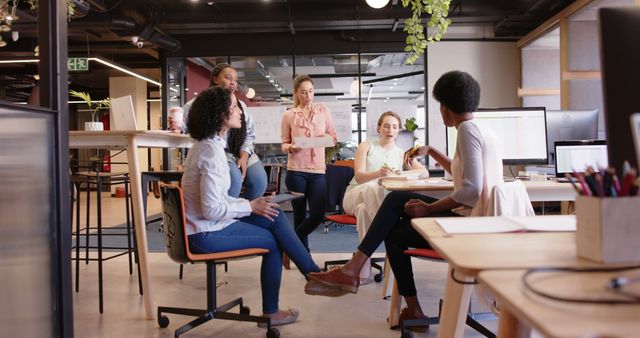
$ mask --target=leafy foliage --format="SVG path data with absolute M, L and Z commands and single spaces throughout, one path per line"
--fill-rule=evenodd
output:
M 405 130 L 411 132 L 413 132 L 418 129 L 419 126 L 418 125 L 416 122 L 416 118 L 412 117 L 413 118 L 407 118 L 405 121 Z
M 67 13 L 68 19 L 75 15 L 75 4 L 73 0 L 67 0 Z M 30 10 L 35 11 L 37 11 L 39 3 L 39 0 L 28 0 L 26 1 L 30 6 Z
M 405 20 L 405 26 L 404 30 L 407 34 L 405 52 L 411 52 L 406 63 L 413 64 L 424 52 L 428 43 L 432 43 L 441 39 L 451 22 L 447 17 L 451 0 L 402 0 L 403 7 L 408 8 L 410 7 L 413 14 L 411 18 Z M 425 27 L 422 23 L 421 17 L 423 13 L 429 14 L 430 18 Z M 432 32 L 427 36 L 427 28 L 431 28 Z
M 92 100 L 89 93 L 84 92 L 80 92 L 72 90 L 69 90 L 69 94 L 73 97 L 83 100 L 87 105 L 91 112 L 91 121 L 96 122 L 95 118 L 101 108 L 106 108 L 111 106 L 110 102 L 110 98 L 106 98 L 102 100 L 94 102 Z

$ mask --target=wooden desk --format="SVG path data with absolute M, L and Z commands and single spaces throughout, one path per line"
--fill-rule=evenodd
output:
M 464 323 L 471 296 L 472 285 L 456 283 L 451 276 L 453 270 L 457 280 L 468 282 L 473 281 L 480 271 L 496 269 L 520 269 L 540 266 L 563 267 L 596 266 L 600 264 L 576 257 L 575 238 L 575 233 L 569 232 L 477 234 L 451 235 L 445 234 L 442 230 L 434 232 L 435 227 L 439 227 L 435 218 L 419 218 L 412 221 L 414 227 L 447 261 L 449 265 L 438 336 L 442 338 L 461 338 L 464 330 Z M 483 222 L 491 222 L 494 217 L 466 217 L 468 222 L 481 226 Z M 564 216 L 569 220 L 574 216 Z
M 453 182 L 444 180 L 441 178 L 430 178 L 425 180 L 382 180 L 382 186 L 389 191 L 410 191 L 423 192 L 428 195 L 437 198 L 446 197 L 453 189 Z M 556 181 L 523 181 L 532 202 L 541 201 L 572 201 L 576 198 L 576 193 L 571 184 L 554 182 Z
M 516 337 L 518 332 L 531 327 L 542 333 L 546 337 L 605 337 L 628 338 L 637 337 L 640 330 L 640 304 L 626 305 L 583 304 L 553 301 L 533 294 L 525 289 L 521 280 L 524 270 L 509 270 L 507 271 L 484 271 L 479 274 L 479 281 L 493 292 L 499 302 L 500 314 L 498 337 Z M 558 295 L 567 295 L 573 297 L 591 297 L 602 294 L 609 298 L 613 295 L 605 290 L 604 286 L 608 280 L 622 274 L 618 273 L 556 275 L 550 279 L 547 274 L 539 277 L 531 276 L 530 281 L 535 282 L 535 286 Z M 633 275 L 638 278 L 638 270 L 633 273 L 625 272 L 624 276 Z M 640 289 L 636 286 L 635 291 Z
M 137 148 L 190 148 L 194 141 L 187 135 L 172 133 L 164 131 L 69 131 L 69 148 L 127 149 L 129 173 L 131 184 L 132 202 L 136 227 L 136 242 L 138 253 L 142 284 L 143 287 L 146 319 L 155 319 L 155 307 L 153 301 L 153 294 L 149 276 L 150 272 L 147 257 L 148 248 L 145 227 L 146 222 L 144 213 L 141 184 L 141 171 L 139 165 Z

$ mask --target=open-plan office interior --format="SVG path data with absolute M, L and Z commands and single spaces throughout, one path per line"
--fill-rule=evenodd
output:
M 549 178 L 586 170 L 578 166 L 586 150 L 594 167 L 610 165 L 621 173 L 625 159 L 633 168 L 640 166 L 628 118 L 639 110 L 640 49 L 632 32 L 640 32 L 639 0 L 540 0 L 536 1 L 426 0 L 439 6 L 445 3 L 450 25 L 440 41 L 431 42 L 412 64 L 404 29 L 414 0 L 265 0 L 58 0 L 46 1 L 0 0 L 0 179 L 0 273 L 2 337 L 172 337 L 176 329 L 194 318 L 169 314 L 168 328 L 158 318 L 158 306 L 203 307 L 207 302 L 208 282 L 205 264 L 176 264 L 165 252 L 162 200 L 154 180 L 176 181 L 193 140 L 186 134 L 152 132 L 167 129 L 169 112 L 195 98 L 210 85 L 211 70 L 219 63 L 229 63 L 239 75 L 236 96 L 250 109 L 256 134 L 255 147 L 277 192 L 285 191 L 286 154 L 281 147 L 281 115 L 294 104 L 294 76 L 307 73 L 314 82 L 315 100 L 331 110 L 338 141 L 333 160 L 353 160 L 358 143 L 378 138 L 376 122 L 383 112 L 391 110 L 417 128 L 399 135 L 398 144 L 406 150 L 416 144 L 433 146 L 453 158 L 457 131 L 444 125 L 439 103 L 431 93 L 440 76 L 455 69 L 470 73 L 482 87 L 476 118 L 496 131 L 504 145 L 504 176 L 530 180 L 527 190 L 538 217 L 577 212 L 576 192 L 571 183 L 557 183 Z M 530 301 L 520 283 L 524 270 L 538 266 L 530 262 L 515 269 L 466 267 L 448 247 L 434 234 L 424 236 L 444 258 L 433 260 L 414 259 L 414 278 L 426 316 L 442 318 L 422 333 L 389 328 L 398 322 L 392 279 L 361 285 L 357 295 L 326 297 L 304 295 L 306 280 L 295 267 L 282 273 L 281 306 L 301 309 L 297 323 L 277 327 L 282 337 L 481 337 L 485 336 L 584 337 L 634 337 L 639 311 L 637 286 L 629 285 L 630 300 L 617 321 L 598 318 L 603 309 Z M 217 291 L 220 304 L 241 296 L 254 314 L 260 315 L 260 257 L 217 266 Z M 350 258 L 360 241 L 354 226 L 320 225 L 310 237 L 312 258 L 318 262 Z M 249 323 L 216 319 L 186 333 L 184 337 L 273 337 L 273 332 Z M 564 268 L 606 267 L 606 262 L 590 263 L 574 255 L 551 263 Z M 124 106 L 133 113 L 124 120 L 103 101 L 130 95 Z M 557 331 L 548 327 L 557 314 L 583 311 L 583 319 L 558 319 Z M 635 222 L 613 206 L 595 218 L 608 219 L 608 213 L 621 214 L 615 220 L 628 225 Z M 489 331 L 463 327 L 467 311 Z M 432 157 L 424 160 L 433 178 L 445 175 Z M 452 316 L 448 302 L 460 295 L 463 311 Z M 457 266 L 460 289 L 449 285 Z M 561 186 L 538 187 L 540 178 Z M 606 9 L 612 9 L 608 21 L 600 20 Z M 637 254 L 623 265 L 639 264 Z M 469 311 L 464 303 L 474 289 Z M 102 130 L 88 132 L 96 121 Z M 576 247 L 573 231 L 569 237 L 574 252 Z M 575 332 L 563 326 L 585 328 Z M 629 229 L 628 238 L 640 234 Z M 384 257 L 384 244 L 376 255 Z M 422 13 L 422 24 L 431 17 Z

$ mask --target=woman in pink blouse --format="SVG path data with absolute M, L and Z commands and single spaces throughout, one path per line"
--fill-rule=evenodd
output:
M 294 215 L 294 229 L 304 246 L 309 250 L 307 237 L 324 219 L 326 187 L 325 180 L 325 149 L 321 147 L 315 148 L 301 148 L 295 145 L 295 137 L 330 137 L 335 145 L 337 139 L 331 115 L 327 107 L 321 104 L 313 104 L 314 91 L 312 79 L 307 75 L 299 75 L 294 80 L 294 107 L 286 111 L 283 116 L 281 126 L 281 134 L 282 150 L 288 154 L 287 173 L 285 180 L 288 191 L 303 193 L 305 197 L 293 200 L 292 204 Z M 309 216 L 306 218 L 306 209 L 307 201 L 309 206 Z

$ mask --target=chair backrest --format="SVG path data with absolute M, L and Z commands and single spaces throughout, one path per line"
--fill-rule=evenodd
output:
M 508 182 L 503 182 L 496 185 L 493 189 L 485 212 L 485 216 L 535 216 L 535 214 L 529 196 L 523 183 L 519 180 Z
M 336 160 L 333 164 L 336 166 L 344 166 L 349 167 L 353 169 L 355 165 L 355 160 L 351 159 L 352 160 Z
M 326 188 L 327 186 L 326 206 L 325 210 L 330 211 L 335 211 L 337 206 L 338 210 L 342 210 L 342 201 L 347 187 L 354 176 L 354 172 L 353 168 L 346 166 L 340 166 L 328 164 L 326 171 Z
M 186 220 L 185 221 L 184 203 L 182 189 L 176 185 L 161 184 L 161 190 L 163 217 L 163 227 L 166 249 L 167 253 L 171 259 L 178 263 L 186 263 L 190 261 L 188 253 L 188 242 L 185 230 Z

